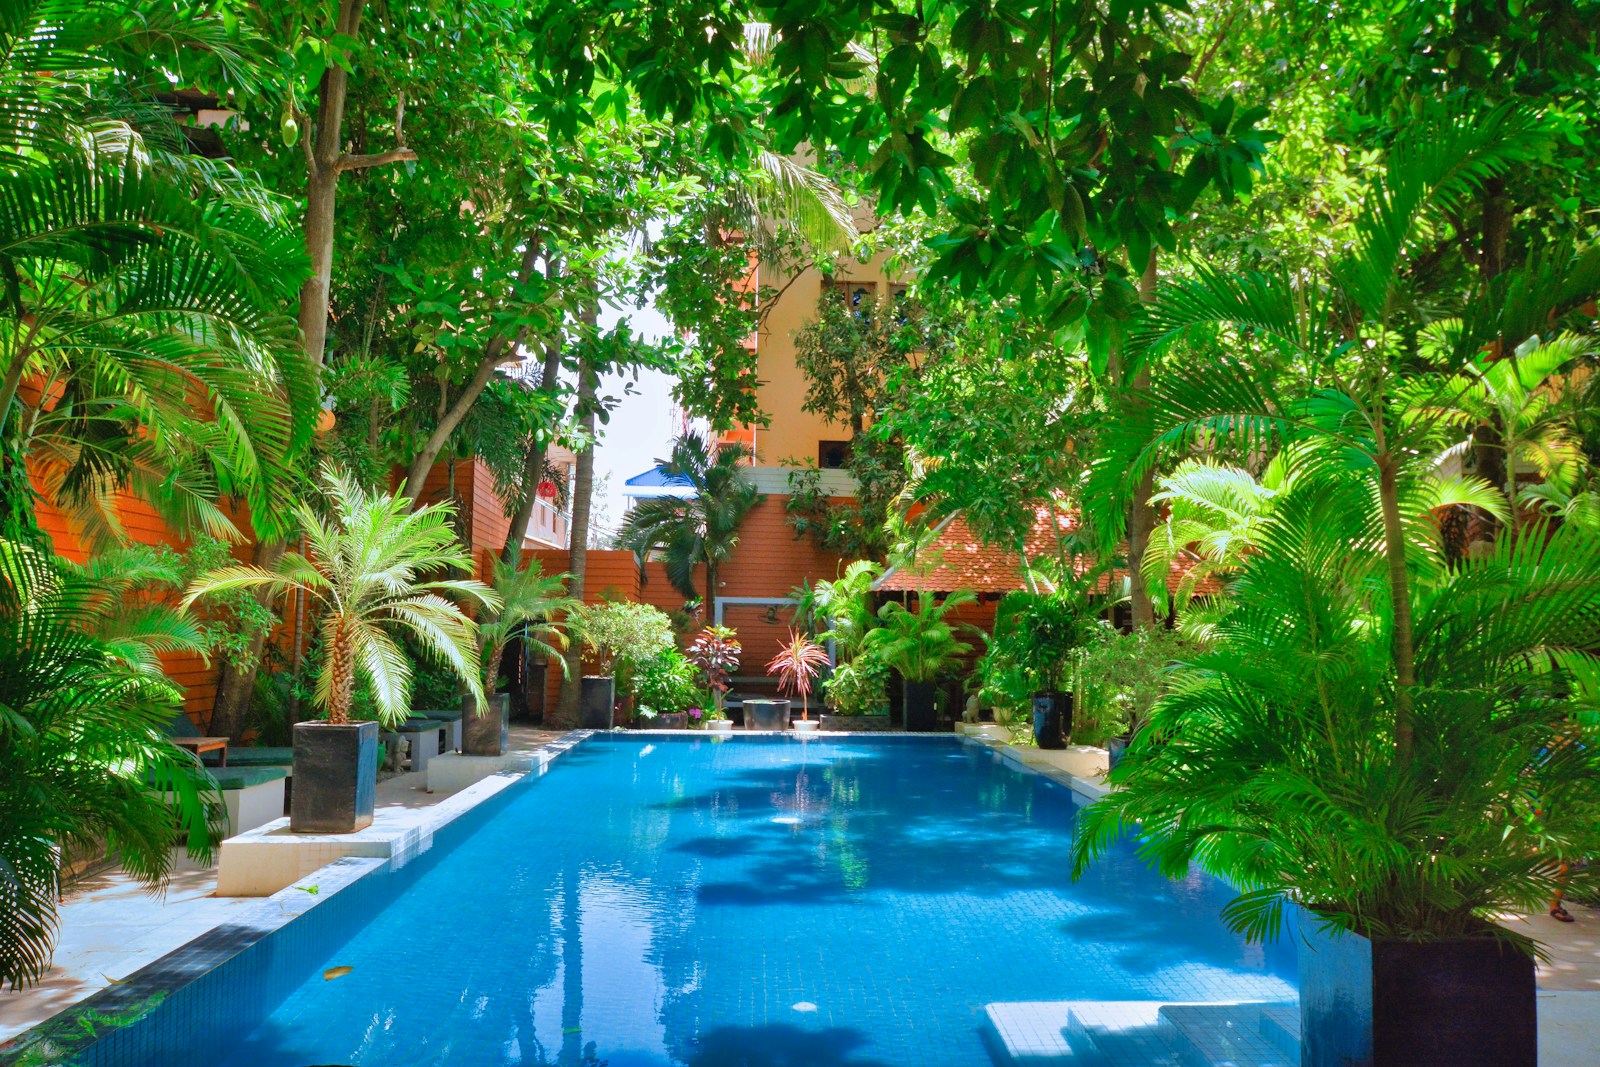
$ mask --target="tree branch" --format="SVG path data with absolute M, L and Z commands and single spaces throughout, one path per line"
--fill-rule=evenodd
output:
M 340 173 L 352 170 L 364 169 L 399 162 L 408 162 L 417 160 L 417 155 L 412 149 L 402 147 L 381 153 L 371 154 L 341 155 L 335 163 L 335 170 Z

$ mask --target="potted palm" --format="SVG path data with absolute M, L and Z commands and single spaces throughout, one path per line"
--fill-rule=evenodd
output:
M 476 626 L 449 597 L 466 598 L 492 610 L 500 603 L 491 589 L 472 579 L 422 579 L 419 575 L 470 569 L 471 557 L 456 540 L 451 523 L 453 508 L 448 502 L 412 510 L 406 498 L 367 491 L 329 468 L 321 476 L 326 516 L 303 501 L 293 510 L 310 550 L 308 555 L 288 551 L 270 568 L 243 565 L 220 568 L 199 577 L 188 590 L 185 605 L 213 592 L 251 588 L 302 593 L 321 608 L 322 655 L 314 697 L 326 718 L 294 725 L 291 830 L 297 833 L 350 833 L 371 824 L 375 802 L 379 726 L 399 723 L 409 715 L 411 670 L 397 638 L 406 632 L 457 675 L 476 699 L 483 700 Z M 353 708 L 357 679 L 372 692 L 373 708 Z M 357 710 L 376 720 L 352 719 Z
M 596 663 L 599 673 L 582 677 L 580 726 L 585 729 L 610 729 L 614 723 L 618 671 L 633 672 L 638 665 L 670 649 L 674 643 L 670 617 L 653 606 L 632 602 L 609 601 L 577 608 L 570 614 L 571 622 Z
M 975 595 L 965 590 L 952 593 L 941 602 L 929 593 L 919 593 L 915 611 L 898 602 L 887 603 L 879 612 L 880 626 L 867 632 L 863 640 L 863 650 L 902 675 L 904 690 L 904 722 L 907 731 L 931 731 L 937 728 L 937 687 L 939 677 L 960 657 L 971 651 L 971 646 L 955 637 L 955 626 L 946 617 L 956 609 L 975 601 Z
M 1061 591 L 1043 594 L 1018 592 L 1007 595 L 997 611 L 990 651 L 1012 664 L 1029 686 L 1035 744 L 1044 749 L 1063 749 L 1072 729 L 1073 695 L 1064 688 L 1072 667 L 1072 656 L 1083 635 L 1087 606 L 1081 597 Z
M 509 729 L 509 695 L 495 692 L 502 655 L 512 638 L 520 639 L 527 648 L 546 660 L 554 660 L 567 669 L 562 653 L 569 641 L 554 617 L 571 612 L 577 603 L 564 595 L 567 575 L 543 575 L 541 563 L 535 558 L 521 568 L 497 560 L 495 564 L 493 587 L 501 606 L 485 610 L 477 628 L 483 693 L 488 697 L 483 704 L 471 693 L 464 695 L 462 710 L 462 751 L 469 755 L 499 756 L 507 750 Z
M 825 649 L 798 631 L 791 630 L 787 643 L 780 642 L 780 652 L 768 663 L 768 671 L 779 677 L 779 692 L 797 693 L 802 699 L 802 717 L 792 724 L 794 729 L 804 732 L 815 731 L 817 723 L 808 719 L 808 699 L 813 683 L 823 668 L 828 665 L 829 659 Z
M 711 713 L 717 721 L 725 719 L 725 702 L 732 672 L 738 669 L 743 651 L 734 629 L 722 626 L 711 626 L 702 630 L 689 645 L 685 652 L 686 659 L 699 670 L 702 684 L 711 695 Z M 750 725 L 751 708 L 746 703 L 746 725 Z

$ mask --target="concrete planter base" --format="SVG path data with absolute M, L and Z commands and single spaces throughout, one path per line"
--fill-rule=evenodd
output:
M 806 733 L 813 733 L 817 731 L 820 725 L 819 720 L 794 720 L 791 724 L 791 728 L 797 732 Z
M 375 803 L 378 762 L 378 722 L 366 722 L 334 725 L 321 722 L 304 722 L 294 725 L 293 775 L 295 783 L 291 799 L 290 830 L 295 833 L 352 833 L 372 824 Z
M 891 730 L 893 725 L 888 714 L 856 716 L 825 714 L 820 717 L 821 729 L 828 731 L 872 732 L 879 732 Z
M 734 723 L 728 719 L 708 720 L 705 726 L 707 730 L 714 733 L 731 733 Z

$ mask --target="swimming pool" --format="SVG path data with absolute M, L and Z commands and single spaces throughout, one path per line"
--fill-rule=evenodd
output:
M 593 736 L 477 814 L 462 818 L 425 858 L 394 874 L 388 900 L 342 942 L 328 938 L 322 960 L 258 1027 L 218 1060 L 223 1067 L 544 1064 L 632 1067 L 824 1064 L 854 1067 L 989 1064 L 998 1056 L 993 1011 L 1045 1003 L 1295 1001 L 1293 950 L 1247 945 L 1216 918 L 1229 890 L 1203 875 L 1168 883 L 1121 849 L 1072 884 L 1067 846 L 1078 801 L 1070 790 L 954 739 L 709 738 Z

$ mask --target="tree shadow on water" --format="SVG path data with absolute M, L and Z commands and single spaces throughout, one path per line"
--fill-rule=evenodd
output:
M 870 1041 L 860 1030 L 843 1027 L 814 1030 L 782 1024 L 749 1027 L 725 1026 L 703 1032 L 685 1061 L 689 1067 L 892 1067 L 885 1061 L 860 1056 L 861 1051 Z

